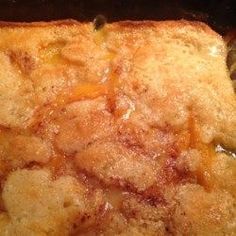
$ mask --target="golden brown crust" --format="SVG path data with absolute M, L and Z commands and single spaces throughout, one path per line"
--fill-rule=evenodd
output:
M 215 35 L 215 33 L 209 26 L 202 22 L 196 21 L 190 21 L 182 20 L 176 21 L 168 20 L 160 22 L 148 20 L 144 21 L 132 21 L 126 20 L 128 21 L 119 21 L 114 23 L 122 27 L 136 28 L 143 27 L 156 27 L 160 26 L 167 27 L 178 27 L 191 26 L 195 27 L 196 30 L 197 28 L 205 31 L 209 33 L 210 32 L 214 32 Z
M 111 24 L 113 24 L 119 27 L 135 28 L 144 27 L 160 27 L 160 26 L 173 28 L 171 27 L 178 27 L 191 26 L 195 28 L 196 29 L 202 30 L 210 34 L 218 35 L 208 26 L 208 25 L 202 22 L 196 21 L 190 21 L 182 20 L 176 21 L 172 20 L 168 20 L 160 22 L 148 20 L 140 21 L 133 21 L 127 20 L 125 21 L 118 21 Z M 67 20 L 62 20 L 43 22 L 45 21 L 39 22 L 14 22 L 0 21 L 0 27 L 9 27 L 13 28 L 18 27 L 37 27 L 60 26 L 64 26 L 77 25 L 86 24 L 85 22 L 83 23 L 73 19 L 65 19 Z
M 222 151 L 219 145 L 235 150 L 236 146 L 236 97 L 226 67 L 226 46 L 221 37 L 203 23 L 183 21 L 165 21 L 161 22 L 147 21 L 136 22 L 128 21 L 106 24 L 103 29 L 95 31 L 92 23 L 82 23 L 70 20 L 56 22 L 16 23 L 0 22 L 0 180 L 1 184 L 0 211 L 0 235 L 49 235 L 53 236 L 77 235 L 231 235 L 235 232 L 236 211 L 235 207 L 236 189 L 236 163 L 228 151 Z

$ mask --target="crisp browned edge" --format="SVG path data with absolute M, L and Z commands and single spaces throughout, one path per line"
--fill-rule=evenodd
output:
M 216 35 L 217 33 L 213 30 L 206 24 L 202 22 L 196 21 L 189 21 L 182 19 L 180 20 L 176 20 L 154 21 L 150 20 L 138 21 L 129 21 L 131 20 L 120 21 L 109 23 L 111 25 L 119 27 L 132 28 L 153 27 L 162 26 L 173 27 L 188 26 L 192 26 L 196 28 L 197 29 L 205 31 L 207 33 Z M 68 26 L 86 24 L 90 22 L 80 22 L 76 20 L 72 19 L 64 19 L 66 20 L 47 21 L 49 22 L 44 21 L 34 22 L 14 22 L 0 21 L 0 27 L 6 27 L 10 28 L 21 27 L 36 27 L 57 26 Z
M 196 29 L 196 30 L 203 31 L 208 34 L 214 36 L 218 36 L 219 38 L 219 34 L 216 32 L 209 26 L 206 23 L 198 21 L 190 21 L 183 19 L 179 19 L 181 20 L 174 20 L 154 21 L 121 21 L 115 22 L 112 24 L 118 27 L 137 28 L 147 27 L 158 28 L 178 28 L 186 26 L 190 26 Z

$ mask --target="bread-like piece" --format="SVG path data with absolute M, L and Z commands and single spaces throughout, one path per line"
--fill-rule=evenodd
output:
M 236 98 L 226 65 L 226 45 L 220 36 L 203 23 L 183 21 L 165 21 L 161 22 L 147 21 L 134 22 L 128 21 L 106 24 L 101 30 L 94 30 L 93 23 L 81 23 L 74 21 L 59 21 L 48 23 L 0 23 L 0 175 L 2 187 L 0 206 L 0 235 L 180 235 L 234 235 L 236 231 L 236 163 L 234 151 L 236 147 Z
M 6 225 L 0 228 L 1 235 L 63 235 L 68 234 L 71 226 L 71 222 L 80 214 L 84 214 L 88 208 L 89 201 L 86 198 L 86 189 L 82 186 L 73 178 L 68 176 L 62 177 L 55 181 L 52 181 L 48 171 L 42 170 L 17 170 L 11 174 L 5 184 L 4 190 L 2 194 L 3 199 L 8 212 L 4 214 L 8 219 Z

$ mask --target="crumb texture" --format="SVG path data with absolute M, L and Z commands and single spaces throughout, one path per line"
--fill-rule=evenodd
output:
M 105 25 L 102 29 L 95 31 L 91 23 L 72 22 L 5 25 L 0 26 L 0 207 L 0 236 L 63 236 L 120 235 L 124 236 L 185 235 L 207 236 L 214 235 L 236 235 L 236 97 L 226 64 L 227 50 L 223 39 L 206 25 L 198 22 L 176 21 L 154 22 L 119 22 Z

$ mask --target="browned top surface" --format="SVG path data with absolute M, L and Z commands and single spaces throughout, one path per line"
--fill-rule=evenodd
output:
M 236 98 L 225 64 L 226 51 L 225 44 L 221 37 L 204 24 L 196 22 L 176 21 L 154 22 L 155 21 L 135 22 L 128 21 L 109 24 L 99 31 L 94 31 L 93 25 L 69 20 L 47 23 L 1 23 L 0 34 L 0 174 L 1 181 L 0 222 L 0 235 L 203 235 L 233 235 L 235 231 L 236 162 L 231 155 L 214 151 L 218 143 L 232 150 L 236 149 Z

